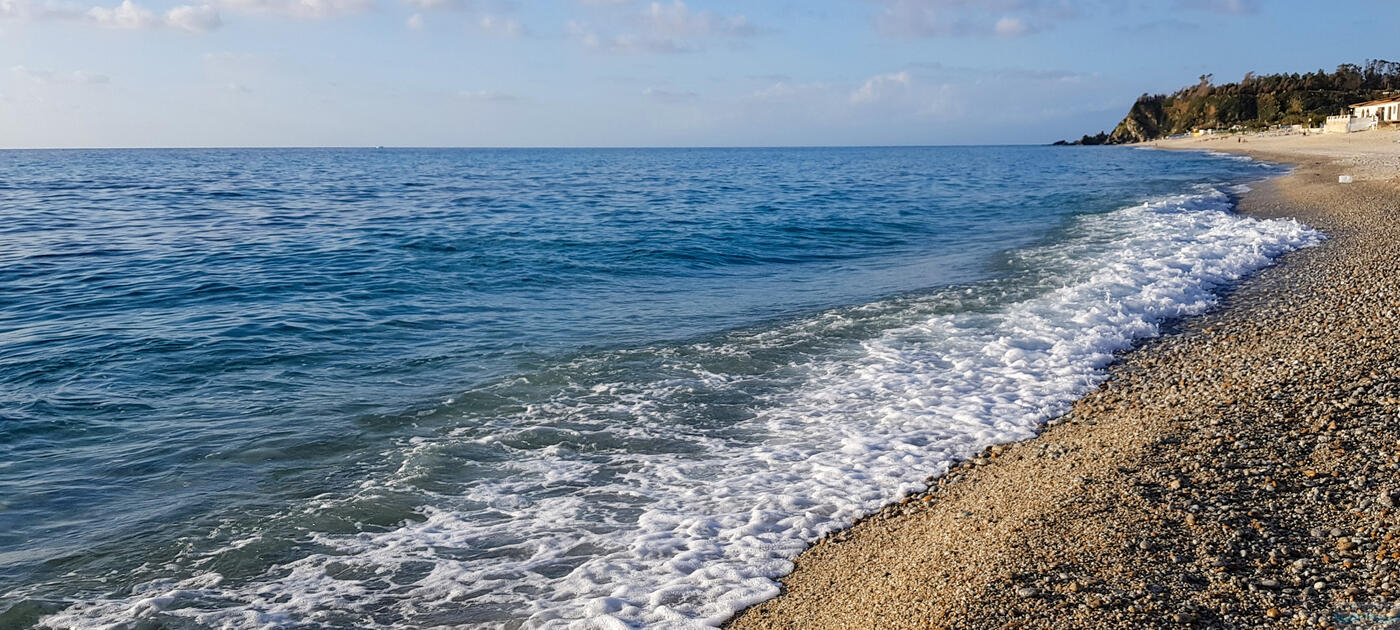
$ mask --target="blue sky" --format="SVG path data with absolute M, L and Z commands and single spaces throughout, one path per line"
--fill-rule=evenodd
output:
M 1400 1 L 1360 0 L 1326 10 L 1328 3 L 1261 0 L 830 0 L 751 2 L 688 0 L 122 0 L 0 0 L 0 147 L 209 146 L 689 146 L 1040 143 L 1111 128 L 1140 93 L 1170 91 L 1208 72 L 1225 82 L 1248 72 L 1305 71 L 1373 58 L 1400 59 Z

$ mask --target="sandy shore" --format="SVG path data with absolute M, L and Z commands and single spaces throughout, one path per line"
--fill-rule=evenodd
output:
M 1233 290 L 1218 309 L 1132 351 L 1111 369 L 1111 379 L 1031 441 L 995 448 L 938 480 L 932 488 L 821 541 L 799 557 L 782 596 L 751 608 L 730 622 L 730 628 L 881 628 L 1400 627 L 1400 179 L 1400 132 L 1386 131 L 1338 136 L 1189 140 L 1155 143 L 1164 148 L 1236 151 L 1297 165 L 1297 171 L 1244 196 L 1239 210 L 1260 217 L 1294 217 L 1329 233 L 1324 245 L 1296 252 Z M 1337 184 L 1338 174 L 1354 175 L 1356 184 Z

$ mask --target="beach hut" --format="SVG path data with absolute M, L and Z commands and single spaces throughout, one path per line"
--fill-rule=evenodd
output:
M 1393 122 L 1400 121 L 1400 95 L 1394 95 L 1384 98 L 1351 105 L 1352 112 L 1355 117 L 1362 118 L 1374 117 L 1380 122 Z

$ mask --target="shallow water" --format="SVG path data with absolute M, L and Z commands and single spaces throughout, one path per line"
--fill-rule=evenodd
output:
M 236 150 L 0 152 L 0 380 L 0 625 L 203 628 L 522 627 L 687 627 L 717 623 L 742 606 L 772 595 L 791 558 L 813 539 L 921 486 L 922 479 L 989 443 L 1021 438 L 1099 382 L 1112 354 L 1155 332 L 1162 321 L 1208 309 L 1219 289 L 1318 235 L 1293 221 L 1260 221 L 1231 214 L 1233 186 L 1277 173 L 1270 165 L 1218 156 L 1118 149 L 965 148 L 620 150 Z

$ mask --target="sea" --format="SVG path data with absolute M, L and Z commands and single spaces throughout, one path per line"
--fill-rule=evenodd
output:
M 1097 146 L 705 149 L 277 149 L 0 151 L 0 627 L 145 629 L 684 628 L 716 626 L 741 609 L 775 595 L 795 556 L 812 542 L 912 492 L 988 445 L 1025 439 L 1101 382 L 1114 358 L 1177 319 L 1210 310 L 1235 282 L 1322 235 L 1292 220 L 1257 220 L 1232 211 L 1242 190 L 1284 169 L 1237 156 Z

